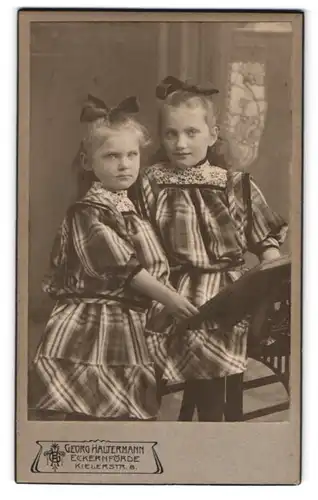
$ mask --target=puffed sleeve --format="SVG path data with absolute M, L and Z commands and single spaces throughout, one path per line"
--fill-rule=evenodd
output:
M 288 230 L 288 224 L 283 218 L 269 207 L 263 194 L 252 178 L 250 180 L 251 217 L 250 230 L 248 237 L 248 250 L 259 256 L 263 252 L 268 248 L 272 247 L 279 248 L 283 243 L 285 241 Z
M 106 217 L 102 215 L 99 209 L 92 207 L 86 207 L 78 210 L 74 213 L 72 224 L 72 235 L 75 250 L 82 264 L 85 271 L 90 277 L 98 279 L 105 279 L 108 275 L 113 275 L 123 283 L 121 284 L 126 284 L 143 268 L 138 260 L 133 246 L 128 237 L 126 238 L 122 230 L 116 230 L 116 222 L 112 216 Z
M 152 177 L 151 172 L 151 168 L 147 168 L 140 177 L 137 184 L 137 203 L 139 211 L 142 216 L 147 219 L 153 224 L 155 220 L 156 202 L 156 198 L 157 186 L 155 181 Z

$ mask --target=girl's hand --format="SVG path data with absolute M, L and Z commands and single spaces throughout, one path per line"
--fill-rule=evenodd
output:
M 198 313 L 198 309 L 190 303 L 187 299 L 180 295 L 173 289 L 163 284 L 151 275 L 143 268 L 139 273 L 135 275 L 131 282 L 131 286 L 146 295 L 150 298 L 164 305 L 167 312 L 175 319 L 186 319 Z
M 269 261 L 280 258 L 280 250 L 274 247 L 270 247 L 270 248 L 265 249 L 261 255 L 260 256 L 260 261 L 262 262 Z
M 198 309 L 185 298 L 176 292 L 171 293 L 169 302 L 165 306 L 165 311 L 170 315 L 180 320 L 186 319 L 191 317 L 199 313 Z

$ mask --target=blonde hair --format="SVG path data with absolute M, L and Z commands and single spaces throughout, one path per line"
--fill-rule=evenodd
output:
M 162 119 L 165 108 L 172 107 L 177 108 L 181 106 L 185 106 L 193 109 L 199 107 L 201 107 L 205 113 L 206 122 L 210 130 L 217 125 L 217 112 L 215 104 L 210 98 L 204 95 L 197 95 L 190 91 L 181 89 L 173 92 L 167 96 L 160 108 L 159 115 L 159 130 L 161 133 L 162 123 Z
M 138 121 L 134 118 L 125 114 L 121 113 L 120 114 L 113 116 L 111 114 L 106 117 L 98 118 L 97 120 L 85 124 L 86 129 L 81 143 L 82 153 L 86 154 L 88 158 L 91 158 L 92 154 L 104 143 L 108 136 L 112 131 L 129 130 L 136 134 L 139 143 L 139 147 L 142 149 L 149 145 L 150 139 L 147 129 Z
M 77 173 L 77 198 L 81 198 L 91 186 L 94 181 L 98 181 L 93 171 L 84 168 L 84 164 L 91 161 L 93 153 L 104 143 L 108 136 L 112 131 L 125 130 L 130 130 L 135 133 L 138 139 L 141 150 L 150 144 L 150 137 L 147 129 L 139 121 L 127 114 L 121 112 L 119 113 L 110 113 L 109 115 L 84 124 L 83 137 L 78 151 L 73 161 L 73 167 Z

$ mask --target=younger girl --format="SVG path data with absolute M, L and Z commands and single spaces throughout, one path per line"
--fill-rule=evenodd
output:
M 153 419 L 157 412 L 156 383 L 153 363 L 149 358 L 144 336 L 146 311 L 152 304 L 152 300 L 160 302 L 176 317 L 185 318 L 197 312 L 196 308 L 172 289 L 165 286 L 168 276 L 166 258 L 149 224 L 138 216 L 134 206 L 127 196 L 127 191 L 137 178 L 140 164 L 140 148 L 146 144 L 145 130 L 131 114 L 138 110 L 135 98 L 128 98 L 115 108 L 109 110 L 102 101 L 90 96 L 82 111 L 82 121 L 88 122 L 88 132 L 83 141 L 81 156 L 83 168 L 96 179 L 86 194 L 69 209 L 58 234 L 52 252 L 52 273 L 45 285 L 45 290 L 57 300 L 36 355 L 34 365 L 41 382 L 36 409 L 66 413 L 70 419 Z
M 284 240 L 287 228 L 286 223 L 269 208 L 261 192 L 254 182 L 250 181 L 252 216 L 250 236 L 247 232 L 248 221 L 245 201 L 242 172 L 227 170 L 210 161 L 217 139 L 216 117 L 211 95 L 216 91 L 190 86 L 172 77 L 167 77 L 157 88 L 157 97 L 164 101 L 160 112 L 160 135 L 165 154 L 161 161 L 146 169 L 141 179 L 140 208 L 152 223 L 168 256 L 171 282 L 178 292 L 198 307 L 216 295 L 221 289 L 239 278 L 244 273 L 244 254 L 249 251 L 257 255 L 261 261 L 279 257 L 279 247 Z M 176 333 L 173 325 L 167 321 L 166 328 L 159 328 L 155 317 L 148 325 L 147 341 L 150 352 L 166 381 L 175 382 L 186 381 L 184 401 L 195 403 L 200 421 L 221 421 L 225 413 L 230 420 L 240 420 L 233 410 L 237 402 L 229 402 L 229 394 L 237 379 L 247 367 L 247 328 L 245 323 L 237 324 L 232 331 L 224 331 L 217 325 L 207 322 L 197 331 L 185 331 L 181 334 Z M 233 398 L 239 395 L 233 390 Z

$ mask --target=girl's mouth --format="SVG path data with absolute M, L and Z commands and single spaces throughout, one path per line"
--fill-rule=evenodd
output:
M 183 158 L 188 156 L 191 154 L 189 153 L 183 153 L 177 152 L 173 155 L 179 158 Z
M 132 175 L 126 174 L 121 175 L 117 176 L 118 179 L 123 180 L 127 180 L 132 178 Z

